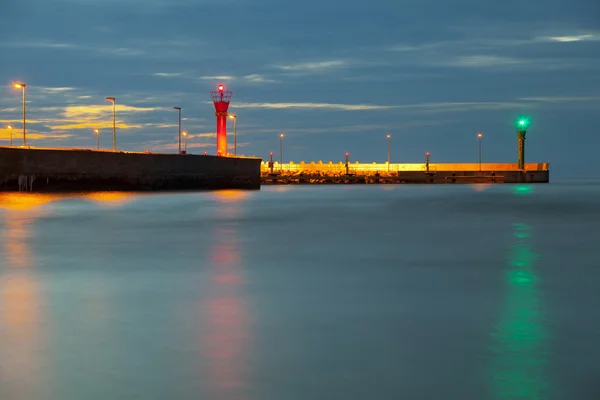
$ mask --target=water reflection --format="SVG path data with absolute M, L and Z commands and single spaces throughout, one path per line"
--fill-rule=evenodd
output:
M 96 192 L 94 193 L 85 193 L 80 195 L 82 198 L 90 200 L 96 203 L 106 207 L 119 207 L 124 205 L 134 199 L 136 195 L 134 193 L 122 192 Z
M 545 318 L 539 285 L 539 279 L 534 268 L 538 256 L 532 252 L 529 243 L 532 228 L 524 223 L 515 223 L 514 228 L 514 246 L 512 247 L 509 268 L 506 273 L 507 294 L 503 312 L 492 334 L 493 344 L 492 350 L 494 355 L 491 368 L 493 399 L 545 399 L 549 392 L 549 384 L 545 375 L 545 368 L 547 364 L 548 332 L 545 325 Z
M 473 184 L 469 185 L 474 191 L 478 192 L 482 192 L 488 190 L 490 187 L 491 189 L 492 184 L 480 183 L 476 183 L 478 184 Z
M 42 206 L 58 198 L 53 196 L 22 194 L 0 194 L 0 226 L 1 230 L 0 287 L 0 398 L 13 399 L 30 399 L 39 398 L 43 390 L 37 383 L 43 382 L 45 369 L 42 364 L 43 328 L 40 290 L 35 269 L 37 265 L 31 245 L 34 228 L 33 223 L 40 217 L 48 213 Z
M 247 303 L 243 291 L 244 280 L 242 268 L 243 260 L 237 221 L 243 214 L 242 204 L 248 195 L 245 191 L 220 191 L 213 194 L 216 203 L 218 223 L 212 235 L 214 240 L 209 256 L 208 265 L 210 265 L 210 281 L 207 299 L 203 303 L 206 320 L 202 339 L 205 351 L 205 355 L 208 359 L 207 380 L 211 386 L 212 399 L 216 397 L 230 400 L 244 398 L 246 382 L 244 373 L 249 345 L 249 320 Z

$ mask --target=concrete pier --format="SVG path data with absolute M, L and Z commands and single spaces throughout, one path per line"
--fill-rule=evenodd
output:
M 271 184 L 385 184 L 420 183 L 424 184 L 471 183 L 549 183 L 549 163 L 537 163 L 525 164 L 525 169 L 519 169 L 517 164 L 499 163 L 474 164 L 448 163 L 424 164 L 364 164 L 356 163 L 352 164 L 338 163 L 305 163 L 295 164 L 291 162 L 280 166 L 276 162 L 271 169 L 267 163 L 263 163 L 261 169 L 261 183 L 266 185 Z
M 0 191 L 55 192 L 84 191 L 117 191 L 243 189 L 260 189 L 260 158 L 232 157 L 221 157 L 206 155 L 188 155 L 98 151 L 85 150 L 20 148 L 0 147 Z

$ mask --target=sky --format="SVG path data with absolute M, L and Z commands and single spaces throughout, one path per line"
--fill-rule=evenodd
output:
M 95 148 L 94 128 L 100 130 L 101 148 L 112 148 L 112 107 L 105 97 L 116 97 L 118 149 L 133 151 L 177 152 L 178 122 L 174 105 L 182 108 L 183 130 L 188 131 L 188 152 L 215 154 L 215 118 L 210 93 L 220 82 L 233 92 L 229 112 L 237 114 L 237 153 L 267 158 L 272 150 L 279 159 L 279 134 L 283 132 L 283 161 L 342 161 L 348 151 L 352 162 L 386 162 L 389 133 L 392 163 L 424 162 L 425 152 L 431 152 L 431 162 L 478 162 L 477 132 L 482 132 L 483 162 L 517 162 L 516 118 L 526 114 L 531 120 L 526 141 L 526 162 L 550 162 L 553 176 L 575 177 L 600 176 L 596 168 L 600 143 L 600 2 L 593 0 L 496 1 L 466 0 L 275 1 L 271 0 L 0 0 L 0 129 L 0 144 L 7 145 L 11 123 L 16 144 L 22 144 L 21 92 L 12 86 L 19 81 L 27 83 L 28 144 L 37 147 Z M 233 123 L 228 124 L 228 142 L 232 150 Z

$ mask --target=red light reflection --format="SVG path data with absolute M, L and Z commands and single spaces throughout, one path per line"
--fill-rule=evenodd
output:
M 242 271 L 243 259 L 235 220 L 241 216 L 243 210 L 240 204 L 248 195 L 246 191 L 216 191 L 214 195 L 218 205 L 218 216 L 222 221 L 213 233 L 215 242 L 209 255 L 211 273 L 208 298 L 203 304 L 206 320 L 206 329 L 203 334 L 204 353 L 208 358 L 208 380 L 214 386 L 214 390 L 225 398 L 239 398 L 244 395 L 245 378 L 244 374 L 249 346 L 249 313 L 243 291 L 244 278 Z

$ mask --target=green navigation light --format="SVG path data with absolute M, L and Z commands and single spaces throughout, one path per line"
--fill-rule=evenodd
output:
M 528 117 L 519 117 L 517 121 L 517 129 L 522 131 L 526 131 L 530 123 L 530 121 Z

